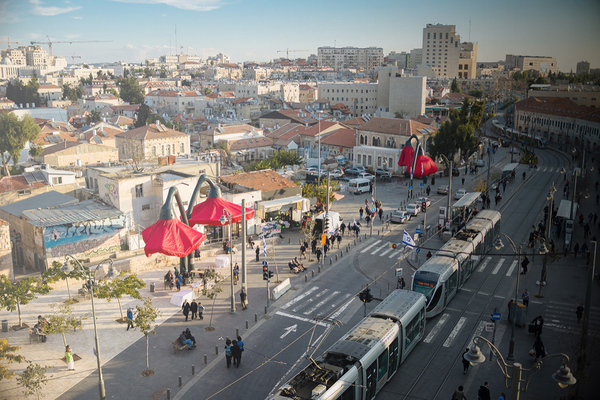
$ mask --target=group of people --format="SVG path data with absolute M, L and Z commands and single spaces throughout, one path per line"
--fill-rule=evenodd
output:
M 491 393 L 489 387 L 489 383 L 484 381 L 484 384 L 479 387 L 477 395 L 477 400 L 491 400 Z M 464 388 L 461 384 L 455 391 L 452 396 L 452 400 L 468 400 L 464 392 Z M 506 394 L 502 391 L 498 400 L 506 400 Z M 465 374 L 468 369 L 469 362 L 463 358 L 463 366 L 466 365 Z
M 192 350 L 191 349 L 196 347 L 196 341 L 195 337 L 191 334 L 191 332 L 189 328 L 188 328 L 180 334 L 179 339 L 182 345 L 188 345 L 188 350 Z
M 301 264 L 296 256 L 295 258 L 291 260 L 288 264 L 289 270 L 293 273 L 299 273 L 305 271 L 306 271 L 306 269 L 302 263 Z
M 187 321 L 190 316 L 192 321 L 196 318 L 203 319 L 203 313 L 205 309 L 201 302 L 197 303 L 194 299 L 190 304 L 186 299 L 182 306 L 182 311 L 186 321 Z
M 165 285 L 171 288 L 175 285 L 178 291 L 181 290 L 181 285 L 187 285 L 188 283 L 193 281 L 193 277 L 188 271 L 184 271 L 180 273 L 176 266 L 173 273 L 170 269 L 164 277 Z
M 42 342 L 46 342 L 47 338 L 46 333 L 47 329 L 50 325 L 49 321 L 41 315 L 39 315 L 38 318 L 38 322 L 36 323 L 32 329 L 32 332 L 37 335 L 41 338 Z
M 359 221 L 362 220 L 363 216 L 366 210 L 365 222 L 367 222 L 367 227 L 378 215 L 383 224 L 383 211 L 381 202 L 377 199 L 374 203 L 375 207 L 375 211 L 374 212 L 370 206 L 369 208 L 369 203 L 368 199 L 365 199 L 365 205 L 364 210 L 362 206 L 359 209 Z
M 244 350 L 244 343 L 239 335 L 235 340 L 226 339 L 225 350 L 226 362 L 227 368 L 230 368 L 233 359 L 233 365 L 239 368 L 241 362 L 242 354 Z

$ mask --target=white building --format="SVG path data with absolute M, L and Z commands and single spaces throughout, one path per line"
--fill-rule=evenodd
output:
M 318 48 L 318 66 L 328 66 L 337 70 L 350 68 L 371 69 L 382 65 L 384 57 L 382 48 L 376 47 L 359 48 L 355 47 L 347 47 L 339 48 L 326 46 Z

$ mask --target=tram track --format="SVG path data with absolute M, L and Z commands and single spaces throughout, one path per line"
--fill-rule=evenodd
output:
M 498 211 L 502 213 L 516 203 L 518 195 L 521 191 L 525 189 L 528 183 L 532 182 L 539 174 L 543 174 L 540 170 L 542 166 L 551 166 L 553 162 L 560 166 L 566 157 L 561 152 L 549 150 L 551 151 L 538 151 L 538 167 L 535 173 L 531 174 L 529 178 L 523 181 L 518 188 L 508 199 L 504 200 Z M 428 370 L 444 346 L 444 341 L 441 340 L 416 378 L 405 393 L 403 399 L 413 398 L 412 394 L 416 387 L 425 377 Z M 435 381 L 440 382 L 437 386 L 435 393 L 431 399 L 434 400 L 439 397 L 458 361 L 463 352 L 465 347 L 469 347 L 470 343 L 466 342 L 462 347 L 457 346 L 460 352 L 453 357 L 454 361 L 441 380 L 437 379 Z M 457 316 L 453 316 L 456 321 L 460 320 L 472 306 L 482 287 L 487 284 L 493 279 L 493 275 L 489 274 L 478 284 L 478 286 Z M 498 293 L 499 289 L 506 278 L 506 274 L 502 274 L 488 298 L 488 300 L 477 317 L 479 322 L 483 317 L 493 300 Z M 521 234 L 521 240 L 517 240 L 516 243 L 522 242 L 531 225 L 531 219 L 527 218 L 522 218 L 517 227 L 514 231 L 513 235 L 518 232 Z M 540 196 L 545 193 L 545 189 L 549 186 L 555 174 L 545 174 L 549 176 L 543 181 Z M 538 203 L 534 203 L 529 209 L 527 214 L 537 216 L 532 220 L 535 221 L 540 211 L 535 209 L 539 207 Z M 475 335 L 478 325 L 476 324 L 469 333 L 467 341 Z M 506 223 L 503 217 L 501 227 Z M 517 273 L 520 273 L 520 266 L 517 266 Z M 510 221 L 513 217 L 512 215 L 506 220 Z M 428 382 L 429 387 L 434 382 Z M 519 178 L 515 176 L 515 181 Z M 381 392 L 385 392 L 385 387 Z M 536 185 L 540 185 L 539 181 Z

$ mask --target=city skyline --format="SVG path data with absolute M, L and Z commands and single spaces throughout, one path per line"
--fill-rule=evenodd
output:
M 304 58 L 317 53 L 317 48 L 325 46 L 382 47 L 385 55 L 422 47 L 422 29 L 429 23 L 455 25 L 462 42 L 469 41 L 478 43 L 478 62 L 504 60 L 506 53 L 556 57 L 559 70 L 565 72 L 574 71 L 578 61 L 589 61 L 592 68 L 600 68 L 600 47 L 595 40 L 600 34 L 600 27 L 597 23 L 600 12 L 600 3 L 593 0 L 579 0 L 569 5 L 569 9 L 559 13 L 566 3 L 556 1 L 528 1 L 523 4 L 510 0 L 500 6 L 467 0 L 451 7 L 439 1 L 429 2 L 425 5 L 386 0 L 366 4 L 355 0 L 322 2 L 310 0 L 299 3 L 283 3 L 270 0 L 241 0 L 233 1 L 211 0 L 78 0 L 67 1 L 35 0 L 20 2 L 13 0 L 0 0 L 0 48 L 7 48 L 7 37 L 23 46 L 33 41 L 46 42 L 46 34 L 53 41 L 103 40 L 111 42 L 82 44 L 53 44 L 53 55 L 65 57 L 70 65 L 72 55 L 81 56 L 76 62 L 94 63 L 120 61 L 140 63 L 146 60 L 180 52 L 206 58 L 221 53 L 228 55 L 232 62 L 255 61 L 263 62 L 286 56 L 285 49 L 304 51 L 290 52 L 290 58 Z M 41 45 L 46 52 L 49 46 Z

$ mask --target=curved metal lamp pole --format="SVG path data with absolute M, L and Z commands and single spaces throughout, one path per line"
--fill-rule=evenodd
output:
M 449 184 L 447 196 L 447 218 L 446 222 L 449 222 L 451 213 L 450 206 L 451 202 L 452 186 L 452 161 L 448 159 L 448 157 L 442 154 L 439 155 L 445 160 L 448 165 L 449 169 Z
M 105 387 L 103 377 L 101 363 L 99 345 L 99 341 L 97 329 L 96 317 L 94 301 L 94 286 L 92 280 L 92 276 L 95 280 L 95 275 L 101 265 L 106 262 L 110 264 L 108 272 L 106 276 L 107 279 L 112 279 L 116 274 L 113 265 L 112 259 L 106 259 L 100 262 L 96 267 L 93 273 L 91 269 L 85 267 L 74 257 L 70 255 L 66 255 L 63 265 L 60 270 L 65 273 L 69 273 L 75 268 L 67 261 L 71 259 L 79 270 L 85 274 L 86 274 L 90 283 L 91 302 L 94 330 L 97 362 L 99 383 L 98 382 L 99 390 L 99 396 L 100 400 L 104 400 L 106 397 Z
M 525 392 L 532 378 L 541 368 L 546 362 L 554 358 L 562 357 L 562 365 L 558 371 L 551 376 L 556 381 L 561 388 L 565 388 L 570 385 L 574 385 L 577 381 L 572 375 L 568 366 L 569 358 L 566 354 L 560 353 L 550 355 L 545 357 L 534 363 L 532 367 L 528 369 L 522 367 L 521 363 L 515 363 L 512 365 L 507 364 L 500 352 L 490 341 L 480 336 L 473 337 L 473 344 L 468 353 L 464 354 L 464 359 L 473 364 L 478 364 L 485 361 L 485 357 L 480 350 L 480 344 L 486 344 L 495 356 L 497 364 L 500 368 L 505 379 L 505 386 L 511 389 L 510 400 L 518 400 L 520 396 L 520 392 Z M 526 372 L 526 377 L 522 379 L 522 372 Z M 512 375 L 509 373 L 512 368 Z

